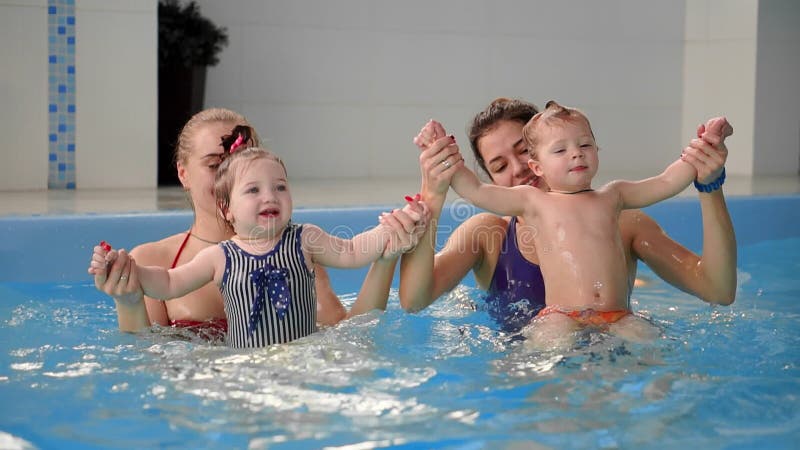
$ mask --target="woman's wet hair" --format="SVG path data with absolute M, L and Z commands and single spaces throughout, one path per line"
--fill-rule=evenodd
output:
M 275 154 L 261 147 L 250 147 L 248 148 L 240 147 L 226 157 L 217 170 L 215 177 L 214 192 L 219 213 L 228 225 L 233 225 L 223 218 L 230 206 L 231 193 L 236 180 L 236 176 L 242 173 L 243 169 L 255 161 L 261 159 L 265 159 L 278 162 L 282 166 L 288 180 L 288 174 L 284 162 Z
M 491 175 L 486 167 L 485 162 L 478 148 L 478 141 L 501 123 L 505 121 L 511 121 L 520 123 L 524 125 L 539 111 L 535 104 L 517 99 L 502 98 L 500 97 L 491 102 L 489 106 L 474 117 L 468 128 L 467 132 L 473 154 L 480 168 L 491 178 Z
M 246 127 L 249 131 L 249 140 L 248 145 L 252 146 L 256 146 L 260 145 L 260 140 L 257 134 L 245 117 L 238 113 L 228 109 L 222 108 L 210 108 L 201 111 L 192 116 L 184 126 L 178 136 L 175 146 L 174 163 L 180 162 L 185 164 L 193 149 L 191 147 L 192 138 L 198 129 L 207 124 L 218 123 L 223 123 L 230 124 L 232 132 L 229 134 L 235 136 L 233 130 L 241 126 Z M 226 152 L 229 148 L 225 148 Z

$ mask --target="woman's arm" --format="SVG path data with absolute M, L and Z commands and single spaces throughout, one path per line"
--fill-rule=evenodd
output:
M 411 251 L 402 256 L 401 261 L 399 292 L 401 306 L 408 311 L 418 311 L 430 305 L 437 296 L 433 296 L 434 283 L 439 279 L 433 274 L 436 240 L 439 221 L 453 175 L 463 164 L 458 148 L 451 140 L 442 139 L 445 135 L 444 129 L 438 122 L 430 120 L 413 140 L 421 150 L 419 160 L 422 178 L 420 192 L 422 198 L 430 209 L 431 217 L 429 225 L 421 237 L 418 245 Z
M 120 331 L 129 332 L 135 332 L 151 326 L 150 318 L 144 300 L 144 295 L 138 280 L 137 271 L 130 271 L 132 258 L 124 249 L 118 251 L 116 258 L 107 272 L 96 273 L 94 277 L 95 287 L 100 291 L 110 296 L 114 299 Z M 161 304 L 160 306 L 166 318 L 166 308 Z M 122 278 L 124 273 L 126 278 Z
M 431 229 L 434 230 L 431 235 L 423 238 L 418 246 L 412 251 L 403 255 L 401 260 L 400 283 L 400 301 L 403 308 L 410 312 L 414 312 L 424 309 L 446 292 L 451 290 L 472 270 L 477 270 L 486 261 L 486 248 L 481 239 L 489 239 L 493 233 L 498 233 L 501 240 L 504 233 L 506 223 L 500 217 L 484 212 L 470 218 L 456 228 L 439 253 L 434 254 L 436 221 L 432 221 Z
M 347 315 L 349 318 L 375 309 L 385 310 L 397 261 L 401 254 L 413 249 L 427 229 L 431 213 L 424 202 L 419 202 L 420 197 L 418 193 L 416 199 L 407 198 L 410 204 L 422 206 L 422 220 L 416 221 L 411 216 L 400 210 L 384 216 L 384 224 L 395 230 L 383 256 L 372 264 L 355 301 Z
M 144 260 L 146 265 L 158 265 L 157 249 L 152 247 L 152 244 L 145 244 L 135 247 L 129 255 L 124 249 L 118 251 L 108 273 L 102 272 L 95 274 L 94 280 L 96 288 L 110 296 L 114 299 L 120 332 L 136 332 L 149 327 L 153 323 L 167 325 L 169 321 L 166 305 L 162 302 L 144 296 L 136 271 L 131 271 L 131 264 L 135 258 L 139 260 Z
M 698 256 L 668 237 L 655 221 L 641 213 L 634 226 L 633 250 L 656 274 L 666 281 L 684 291 L 692 294 L 707 302 L 726 305 L 733 303 L 735 299 L 737 279 L 736 269 L 737 257 L 735 234 L 722 189 L 709 193 L 699 193 L 702 218 L 703 236 L 702 256 Z M 728 152 L 723 139 L 715 135 L 705 135 L 703 124 L 698 129 L 698 135 L 704 138 L 698 142 L 694 142 L 685 151 L 685 160 L 697 168 L 699 182 L 705 184 L 712 182 L 720 176 L 726 160 Z
M 484 258 L 485 247 L 481 244 L 480 239 L 501 218 L 488 214 L 481 214 L 470 218 L 456 229 L 439 254 L 435 254 L 439 220 L 443 209 L 450 182 L 455 172 L 463 166 L 463 161 L 453 140 L 445 138 L 444 128 L 438 122 L 430 121 L 413 141 L 420 147 L 419 162 L 422 176 L 421 195 L 431 211 L 432 216 L 430 225 L 414 250 L 403 255 L 401 260 L 400 281 L 400 298 L 401 306 L 408 311 L 418 311 L 428 306 L 437 298 L 457 285 L 470 270 L 480 266 Z
M 720 210 L 717 205 L 711 205 L 701 200 L 704 239 L 702 255 L 698 255 L 671 239 L 653 219 L 641 212 L 632 212 L 635 217 L 630 225 L 634 230 L 632 245 L 633 253 L 652 269 L 655 274 L 672 285 L 709 303 L 727 305 L 734 302 L 736 289 L 736 253 L 732 230 L 725 231 L 725 220 L 706 220 L 707 214 L 719 217 L 728 211 L 723 206 Z M 719 240 L 728 241 L 722 245 L 712 243 Z M 733 242 L 732 247 L 728 242 Z
M 347 311 L 332 288 L 327 270 L 321 264 L 316 264 L 314 268 L 315 276 L 315 288 L 317 296 L 317 323 L 328 326 L 334 325 L 344 319 L 347 315 Z
M 363 314 L 376 309 L 385 310 L 388 302 L 388 298 L 398 257 L 393 256 L 389 258 L 382 258 L 376 261 L 372 264 L 360 289 L 356 299 L 351 308 L 346 314 L 347 318 Z

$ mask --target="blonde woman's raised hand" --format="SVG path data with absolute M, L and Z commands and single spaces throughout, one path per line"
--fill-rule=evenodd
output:
M 113 250 L 103 241 L 100 245 L 94 247 L 93 257 L 89 269 L 89 273 L 94 275 L 94 280 L 96 288 L 119 301 L 132 304 L 143 301 L 143 291 L 138 279 L 137 265 L 132 257 L 123 249 Z

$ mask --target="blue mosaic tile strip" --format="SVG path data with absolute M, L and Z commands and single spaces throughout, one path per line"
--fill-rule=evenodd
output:
M 48 0 L 48 105 L 49 128 L 48 132 L 49 162 L 48 185 L 49 189 L 75 189 L 75 120 L 76 116 L 75 97 L 75 0 Z

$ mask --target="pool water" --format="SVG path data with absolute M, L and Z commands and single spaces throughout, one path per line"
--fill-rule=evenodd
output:
M 647 346 L 625 343 L 602 333 L 584 334 L 581 348 L 565 353 L 533 353 L 526 350 L 521 340 L 502 332 L 489 317 L 479 291 L 462 285 L 420 314 L 405 314 L 393 293 L 387 312 L 363 315 L 293 343 L 255 350 L 234 350 L 168 329 L 155 329 L 136 336 L 118 332 L 112 301 L 87 284 L 0 283 L 0 447 L 77 448 L 385 448 L 637 448 L 794 448 L 800 435 L 800 281 L 800 237 L 748 244 L 739 248 L 739 291 L 732 307 L 712 307 L 667 285 L 642 266 L 640 276 L 653 281 L 633 293 L 633 308 L 663 330 L 663 337 Z

